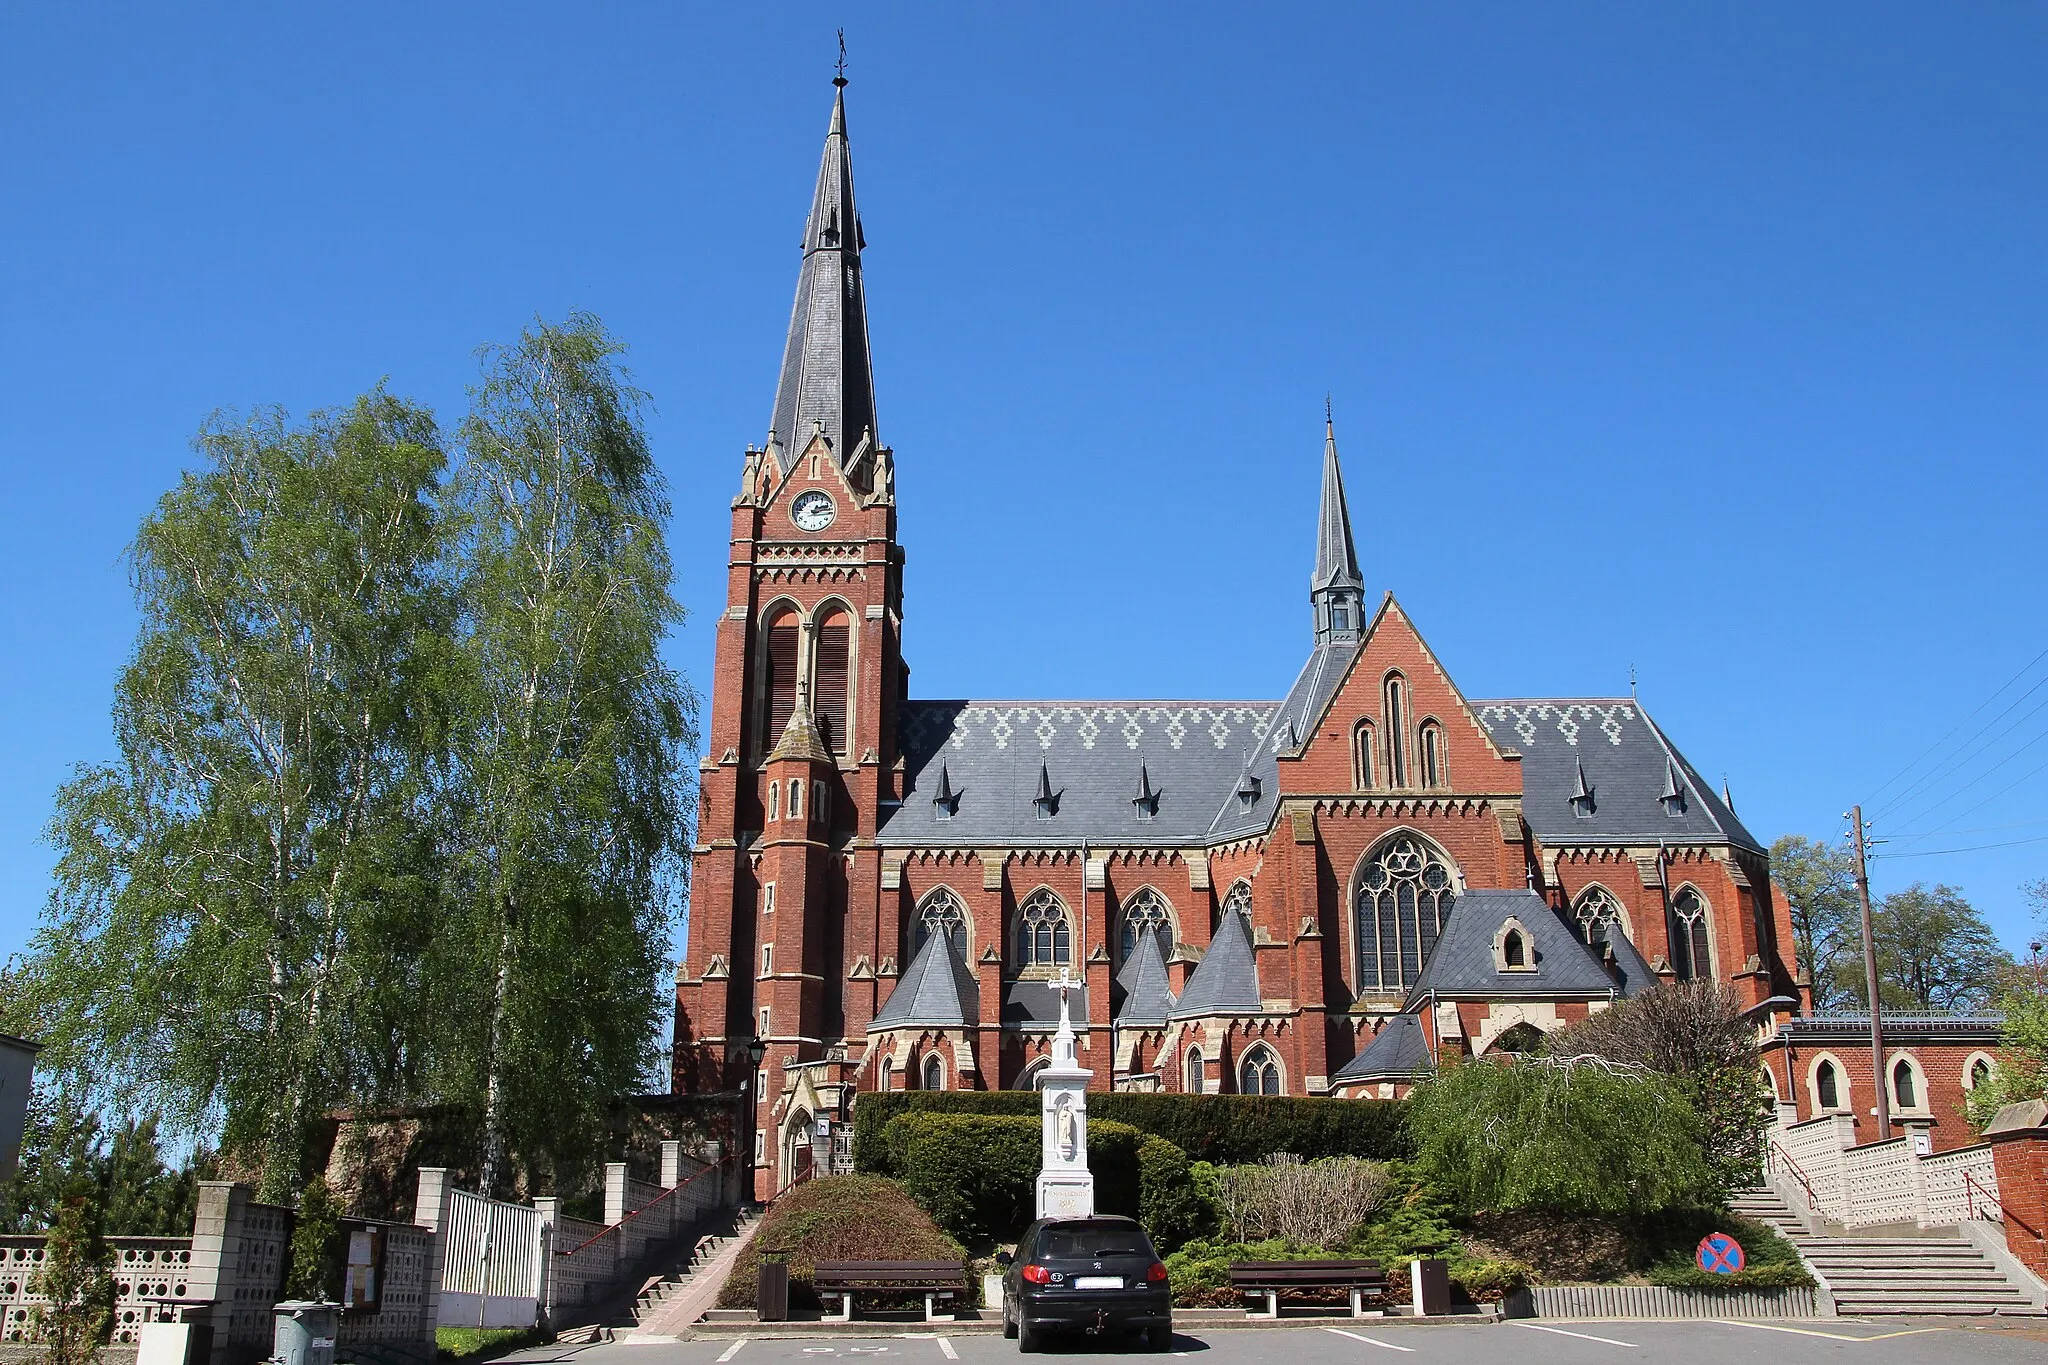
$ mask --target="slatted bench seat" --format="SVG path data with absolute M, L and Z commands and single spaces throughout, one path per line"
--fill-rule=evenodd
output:
M 1280 1294 L 1305 1289 L 1347 1289 L 1353 1318 L 1367 1315 L 1362 1300 L 1367 1293 L 1384 1294 L 1388 1281 L 1378 1265 L 1366 1260 L 1303 1260 L 1275 1262 L 1235 1262 L 1227 1269 L 1232 1287 L 1248 1295 L 1264 1295 L 1268 1307 L 1264 1317 L 1278 1319 Z
M 955 1300 L 965 1280 L 965 1266 L 963 1262 L 931 1261 L 819 1261 L 814 1265 L 813 1286 L 822 1298 L 835 1295 L 841 1299 L 839 1314 L 827 1317 L 827 1321 L 850 1322 L 853 1316 L 855 1292 L 891 1290 L 922 1293 L 926 1322 L 953 1322 L 952 1312 L 938 1313 L 938 1302 Z

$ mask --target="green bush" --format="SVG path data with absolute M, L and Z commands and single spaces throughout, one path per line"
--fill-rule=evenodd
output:
M 1035 1116 L 913 1112 L 894 1116 L 876 1143 L 901 1177 L 903 1189 L 947 1232 L 969 1246 L 986 1247 L 1015 1236 L 1033 1218 L 1042 1150 L 1041 1120 Z M 1140 1217 L 1142 1209 L 1140 1147 L 1145 1137 L 1127 1124 L 1090 1120 L 1088 1127 L 1088 1157 L 1095 1184 L 1095 1205 L 1101 1212 Z
M 1206 1197 L 1185 1153 L 1177 1145 L 1156 1136 L 1145 1136 L 1138 1149 L 1140 1188 L 1140 1219 L 1162 1257 L 1191 1240 L 1214 1234 L 1218 1221 L 1214 1197 Z M 1207 1173 L 1207 1184 L 1214 1189 L 1214 1166 L 1199 1163 Z
M 1668 1287 L 1734 1291 L 1747 1288 L 1812 1287 L 1815 1282 L 1793 1245 L 1770 1226 L 1725 1212 L 1687 1211 L 1656 1220 L 1645 1231 L 1665 1250 L 1645 1273 L 1650 1282 Z M 1744 1248 L 1745 1269 L 1726 1275 L 1700 1270 L 1695 1259 L 1699 1240 L 1716 1231 L 1730 1235 Z
M 820 1177 L 788 1190 L 771 1205 L 758 1230 L 738 1254 L 717 1302 L 724 1308 L 754 1308 L 759 1261 L 764 1252 L 777 1253 L 790 1266 L 791 1304 L 815 1306 L 818 1301 L 811 1284 L 817 1260 L 965 1260 L 964 1248 L 943 1233 L 895 1181 L 864 1175 Z
M 1593 1214 L 1643 1214 L 1715 1203 L 1719 1183 L 1703 1156 L 1701 1120 L 1679 1090 L 1663 1076 L 1592 1059 L 1477 1061 L 1452 1066 L 1416 1088 L 1409 1102 L 1408 1123 L 1421 1170 L 1465 1212 L 1543 1209 Z
M 1178 1145 L 1193 1160 L 1225 1165 L 1257 1161 L 1275 1152 L 1292 1152 L 1308 1160 L 1344 1155 L 1391 1161 L 1412 1154 L 1404 1125 L 1405 1101 L 1261 1096 L 1104 1093 L 1087 1096 L 1091 1121 L 1123 1123 Z M 1032 1091 L 904 1092 L 862 1094 L 854 1110 L 856 1169 L 886 1175 L 897 1174 L 880 1136 L 892 1118 L 907 1112 L 1021 1116 L 1037 1116 L 1041 1099 Z

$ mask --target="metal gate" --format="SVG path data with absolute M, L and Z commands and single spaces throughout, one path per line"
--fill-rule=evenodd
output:
M 441 1282 L 440 1325 L 497 1328 L 531 1328 L 537 1323 L 548 1249 L 539 1212 L 531 1207 L 506 1203 L 455 1190 L 451 1199 L 445 1258 Z

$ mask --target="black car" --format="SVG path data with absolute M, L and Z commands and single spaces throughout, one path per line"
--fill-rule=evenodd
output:
M 1167 1273 L 1142 1227 L 1130 1218 L 1106 1215 L 1075 1219 L 1045 1219 L 1032 1223 L 1020 1238 L 1014 1258 L 1003 1252 L 997 1258 L 1005 1265 L 1003 1306 L 1004 1336 L 1018 1339 L 1021 1352 L 1037 1352 L 1047 1331 L 1079 1331 L 1094 1335 L 1115 1332 L 1137 1332 L 1151 1351 L 1167 1351 L 1172 1342 L 1171 1293 Z

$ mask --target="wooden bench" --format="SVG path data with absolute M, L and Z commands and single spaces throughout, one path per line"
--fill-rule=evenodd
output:
M 853 1319 L 855 1290 L 891 1290 L 921 1292 L 924 1299 L 924 1313 L 926 1322 L 953 1322 L 954 1314 L 937 1312 L 939 1300 L 954 1300 L 965 1281 L 965 1265 L 961 1262 L 933 1261 L 819 1261 L 814 1265 L 813 1286 L 822 1298 L 836 1294 L 841 1300 L 838 1316 L 827 1316 L 827 1321 L 849 1322 Z
M 1363 1303 L 1365 1293 L 1384 1293 L 1389 1283 L 1378 1264 L 1363 1260 L 1305 1260 L 1274 1262 L 1236 1262 L 1227 1269 L 1232 1287 L 1250 1296 L 1263 1294 L 1267 1302 L 1266 1319 L 1279 1318 L 1279 1296 L 1284 1292 L 1306 1289 L 1346 1289 L 1349 1293 L 1351 1315 L 1355 1318 L 1367 1316 Z

